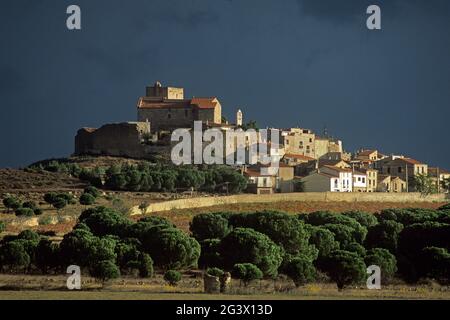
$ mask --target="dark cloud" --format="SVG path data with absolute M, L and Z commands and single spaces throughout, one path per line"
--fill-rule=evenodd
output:
M 383 16 L 390 17 L 398 17 L 402 12 L 402 10 L 412 9 L 423 14 L 430 14 L 444 16 L 448 15 L 450 8 L 450 1 L 446 0 L 357 0 L 297 0 L 302 14 L 304 15 L 337 23 L 344 24 L 354 21 L 358 21 L 366 18 L 366 10 L 369 5 L 378 5 L 382 10 Z
M 23 89 L 26 84 L 26 80 L 16 69 L 11 66 L 5 65 L 7 66 L 0 66 L 0 94 L 4 98 L 5 96 Z
M 217 95 L 221 101 L 225 115 L 232 120 L 238 106 L 243 109 L 245 119 L 255 119 L 263 126 L 303 126 L 320 132 L 325 124 L 335 136 L 342 138 L 346 149 L 351 151 L 363 146 L 374 146 L 386 153 L 404 153 L 420 160 L 450 168 L 450 147 L 446 140 L 435 138 L 448 136 L 450 65 L 450 44 L 448 37 L 450 18 L 450 1 L 446 0 L 302 0 L 260 0 L 256 1 L 200 0 L 76 0 L 82 11 L 82 32 L 70 32 L 65 27 L 66 7 L 74 2 L 70 0 L 1 0 L 0 8 L 0 94 L 2 99 L 0 111 L 0 146 L 9 153 L 0 157 L 0 166 L 21 166 L 43 158 L 66 156 L 73 151 L 73 138 L 78 128 L 84 126 L 98 126 L 106 122 L 136 120 L 136 99 L 143 94 L 145 86 L 159 79 L 165 84 L 183 86 L 187 96 Z M 365 27 L 366 9 L 369 4 L 379 4 L 382 8 L 383 32 L 370 32 Z

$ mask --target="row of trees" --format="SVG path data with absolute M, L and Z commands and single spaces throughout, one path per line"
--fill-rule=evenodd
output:
M 18 198 L 13 196 L 9 196 L 3 199 L 3 205 L 4 205 L 6 209 L 6 213 L 10 213 L 12 209 L 17 216 L 28 216 L 40 215 L 43 213 L 41 208 L 39 208 L 35 201 L 27 201 L 23 202 Z
M 129 164 L 115 165 L 105 168 L 81 168 L 78 164 L 55 160 L 32 165 L 29 170 L 44 170 L 69 174 L 89 183 L 96 187 L 103 187 L 111 190 L 126 191 L 161 192 L 159 191 L 172 192 L 177 189 L 192 190 L 197 190 L 211 192 L 220 192 L 239 193 L 246 189 L 247 181 L 239 172 L 228 166 L 211 165 L 191 166 L 176 166 L 168 164 L 144 162 L 134 165 Z
M 115 210 L 102 207 L 91 208 L 84 211 L 73 231 L 65 235 L 59 246 L 28 230 L 16 236 L 7 236 L 0 242 L 0 267 L 4 270 L 29 272 L 34 269 L 40 269 L 43 273 L 60 272 L 69 265 L 76 264 L 88 271 L 97 278 L 106 279 L 117 277 L 121 274 L 137 274 L 143 277 L 151 276 L 154 267 L 164 270 L 182 270 L 199 267 L 206 269 L 213 268 L 230 271 L 245 282 L 262 277 L 275 278 L 281 273 L 290 277 L 298 287 L 316 279 L 318 274 L 325 274 L 340 287 L 361 282 L 366 278 L 366 266 L 379 265 L 385 282 L 396 276 L 413 283 L 421 278 L 433 278 L 442 283 L 448 283 L 450 266 L 450 209 L 448 205 L 438 210 L 410 209 L 388 209 L 376 214 L 354 211 L 341 213 L 321 212 L 294 215 L 278 212 L 263 212 L 240 214 L 224 212 L 196 215 L 190 225 L 191 236 L 177 228 L 166 219 L 151 216 L 134 223 Z
M 262 271 L 265 277 L 273 277 L 280 273 L 286 274 L 298 285 L 314 280 L 318 272 L 325 274 L 341 288 L 348 284 L 360 282 L 366 278 L 366 266 L 377 265 L 381 267 L 383 280 L 388 281 L 395 276 L 414 283 L 421 278 L 433 278 L 442 283 L 448 283 L 450 275 L 450 263 L 448 250 L 450 246 L 450 209 L 448 204 L 439 210 L 409 209 L 388 209 L 374 215 L 369 213 L 354 211 L 339 214 L 328 212 L 316 212 L 309 214 L 290 215 L 278 212 L 264 212 L 244 214 L 220 213 L 204 214 L 194 217 L 190 227 L 192 234 L 199 242 L 202 249 L 198 265 L 205 268 L 214 267 L 229 269 L 238 263 L 252 263 Z

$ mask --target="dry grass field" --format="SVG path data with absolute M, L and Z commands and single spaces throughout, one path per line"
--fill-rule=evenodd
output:
M 383 286 L 381 290 L 369 290 L 364 287 L 346 289 L 339 292 L 334 284 L 317 283 L 311 284 L 296 289 L 289 280 L 265 281 L 256 281 L 246 288 L 240 285 L 239 280 L 234 280 L 230 294 L 215 294 L 211 295 L 202 293 L 202 278 L 192 278 L 188 275 L 184 275 L 183 279 L 177 287 L 169 287 L 164 281 L 160 273 L 153 278 L 145 279 L 125 278 L 113 281 L 103 285 L 90 278 L 83 279 L 82 291 L 70 291 L 65 288 L 66 276 L 46 276 L 0 275 L 0 299 L 7 300 L 11 299 L 44 300 L 167 300 L 279 300 L 311 300 L 334 299 L 342 300 L 379 299 L 429 299 L 446 300 L 450 299 L 450 288 L 428 283 L 413 287 L 401 284 Z

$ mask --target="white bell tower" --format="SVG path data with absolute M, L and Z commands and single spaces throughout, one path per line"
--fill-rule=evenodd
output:
M 243 125 L 243 114 L 241 110 L 240 109 L 237 111 L 236 118 L 236 125 L 240 127 L 241 126 Z

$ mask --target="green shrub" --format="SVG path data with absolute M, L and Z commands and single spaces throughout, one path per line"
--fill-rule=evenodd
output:
M 44 216 L 40 217 L 38 221 L 39 225 L 44 225 L 42 226 L 48 225 L 52 223 L 52 217 L 47 215 L 48 216 Z
M 380 248 L 373 248 L 367 252 L 367 254 L 364 259 L 367 266 L 375 265 L 380 267 L 381 271 L 382 278 L 386 280 L 392 279 L 397 271 L 397 262 L 396 257 L 392 254 L 386 249 Z
M 89 260 L 89 258 L 92 244 L 94 239 L 94 235 L 90 231 L 83 229 L 73 229 L 69 234 L 64 235 L 63 239 L 60 244 L 60 249 L 61 263 L 68 265 L 77 265 L 81 267 L 85 267 L 90 265 L 93 262 Z
M 103 282 L 107 281 L 111 279 L 115 279 L 120 277 L 120 272 L 119 268 L 115 265 L 113 261 L 109 260 L 105 260 L 94 263 L 94 264 L 90 270 L 91 277 L 92 276 L 100 280 Z
M 320 267 L 329 276 L 332 281 L 336 282 L 338 289 L 343 289 L 346 285 L 361 283 L 366 275 L 366 267 L 364 262 L 362 258 L 358 254 L 342 250 L 337 250 L 332 252 L 329 256 L 325 258 Z
M 0 246 L 0 265 L 4 266 L 8 266 L 12 269 L 16 270 L 20 268 L 27 269 L 31 262 L 31 258 L 29 254 L 26 249 L 25 242 L 24 240 L 12 240 L 14 241 L 9 241 Z
M 173 270 L 168 270 L 164 275 L 164 280 L 169 283 L 170 286 L 175 286 L 178 284 L 182 277 L 180 272 Z
M 313 257 L 315 253 L 310 247 L 308 241 L 309 237 L 309 233 L 305 224 L 294 216 L 279 212 L 273 211 L 265 211 L 246 214 L 234 214 L 229 217 L 230 224 L 234 227 L 249 228 L 266 235 L 274 242 L 281 247 L 288 253 L 295 255 L 301 253 L 306 255 L 309 251 Z
M 93 186 L 89 186 L 85 188 L 84 191 L 85 194 L 89 194 L 93 196 L 95 198 L 97 198 L 101 196 L 101 192 L 95 187 Z
M 17 216 L 30 217 L 34 216 L 34 211 L 32 209 L 28 208 L 19 208 L 15 210 L 16 217 Z
M 51 241 L 47 239 L 41 239 L 36 249 L 36 262 L 35 260 L 36 267 L 40 269 L 42 273 L 46 274 L 49 269 L 58 267 L 59 261 L 59 246 Z
M 142 244 L 143 250 L 149 254 L 154 261 L 155 265 L 163 268 L 178 269 L 184 268 L 197 267 L 200 254 L 200 245 L 194 238 L 190 237 L 185 233 L 179 229 L 163 226 L 152 226 L 143 231 L 141 235 L 138 238 Z
M 225 268 L 230 270 L 235 264 L 250 263 L 255 265 L 261 270 L 265 276 L 274 277 L 278 274 L 278 269 L 282 262 L 283 256 L 283 250 L 278 246 L 267 236 L 252 229 L 246 228 L 236 228 L 222 240 L 219 247 L 219 251 Z
M 131 225 L 131 221 L 129 220 L 120 213 L 112 209 L 100 206 L 101 207 L 90 208 L 82 212 L 79 218 L 79 222 L 83 223 L 87 225 L 94 235 L 98 236 L 111 235 L 123 235 L 127 232 L 127 228 Z
M 203 268 L 212 267 L 217 267 L 223 265 L 220 257 L 219 248 L 221 240 L 219 239 L 207 239 L 200 242 L 201 249 L 201 253 L 198 262 L 199 267 Z
M 438 217 L 438 211 L 429 209 L 418 209 L 411 208 L 407 209 L 386 209 L 381 211 L 377 216 L 379 221 L 392 220 L 402 224 L 405 226 L 417 223 L 423 223 L 429 221 L 435 221 Z
M 36 203 L 37 202 L 31 201 L 27 201 L 22 204 L 23 209 L 24 208 L 29 208 L 33 210 L 34 212 L 37 208 L 38 210 L 38 207 Z
M 331 252 L 335 250 L 339 249 L 339 242 L 335 241 L 334 233 L 327 229 L 322 227 L 313 226 L 309 225 L 308 229 L 310 234 L 309 243 L 315 246 L 318 250 L 318 254 L 319 258 L 327 256 Z
M 53 207 L 58 211 L 64 208 L 68 205 L 68 202 L 63 198 L 57 198 L 52 204 Z
M 5 232 L 6 226 L 6 224 L 2 221 L 0 221 L 0 232 L 1 234 L 4 230 Z
M 57 193 L 51 192 L 50 193 L 46 193 L 44 196 L 44 201 L 51 205 L 55 202 L 58 197 Z
M 367 236 L 365 242 L 365 247 L 369 249 L 372 248 L 384 248 L 395 254 L 397 251 L 399 235 L 403 229 L 403 225 L 393 220 L 382 220 L 379 224 L 369 228 Z
M 448 203 L 438 208 L 438 210 L 450 210 L 450 203 Z
M 256 265 L 249 263 L 243 263 L 239 264 L 235 264 L 232 272 L 233 276 L 242 281 L 246 287 L 251 281 L 258 280 L 263 278 L 263 273 Z
M 229 233 L 231 229 L 226 218 L 225 218 L 219 213 L 207 213 L 194 216 L 190 225 L 190 230 L 192 233 L 193 237 L 199 241 L 207 239 L 222 239 Z
M 142 218 L 137 222 L 142 223 L 146 223 L 146 225 L 150 225 L 154 226 L 159 225 L 170 227 L 175 227 L 175 225 L 167 219 L 163 217 L 155 216 L 148 216 L 143 218 Z
M 79 201 L 81 205 L 86 205 L 86 206 L 94 204 L 96 199 L 92 194 L 88 193 L 83 193 L 80 197 Z
M 420 255 L 419 264 L 418 268 L 420 277 L 426 277 L 431 278 L 436 280 L 442 284 L 448 284 L 450 280 L 450 255 L 447 249 L 443 248 L 433 247 L 427 247 L 422 250 Z
M 223 276 L 224 272 L 223 270 L 215 267 L 211 268 L 208 268 L 206 272 L 207 274 L 212 276 L 219 277 L 219 278 Z
M 22 206 L 20 200 L 15 197 L 6 197 L 3 201 L 4 206 L 7 208 L 7 212 L 9 213 L 11 209 L 15 211 L 16 210 Z
M 366 250 L 363 246 L 356 242 L 352 242 L 342 247 L 342 249 L 347 251 L 356 253 L 357 254 L 361 257 L 364 258 L 366 254 Z
M 288 261 L 283 271 L 288 277 L 292 279 L 297 288 L 305 284 L 314 280 L 316 275 L 316 270 L 312 262 L 307 258 L 300 256 L 292 258 Z
M 38 243 L 40 240 L 40 235 L 37 233 L 31 230 L 24 230 L 18 234 L 18 239 L 28 240 L 33 242 Z
M 353 235 L 353 229 L 347 225 L 343 224 L 326 224 L 321 226 L 322 227 L 333 233 L 335 240 L 339 243 L 341 248 L 346 246 L 353 242 L 357 242 Z
M 305 221 L 308 225 L 309 224 L 316 226 L 337 225 L 342 226 L 346 229 L 345 232 L 346 234 L 350 230 L 351 239 L 353 240 L 349 240 L 347 236 L 343 237 L 347 239 L 338 239 L 335 235 L 336 240 L 343 244 L 340 240 L 347 242 L 354 242 L 363 243 L 364 240 L 367 234 L 367 228 L 363 226 L 355 219 L 347 215 L 340 214 L 327 211 L 319 211 L 308 214 L 299 215 L 298 218 Z M 344 230 L 334 230 L 337 231 L 344 232 Z
M 151 278 L 153 275 L 154 270 L 153 267 L 153 261 L 149 255 L 145 253 L 141 253 L 138 260 L 139 266 L 139 276 L 143 278 Z
M 360 211 L 347 211 L 342 213 L 345 216 L 351 217 L 361 224 L 363 226 L 367 228 L 371 227 L 377 224 L 379 222 L 378 221 L 374 214 L 366 212 Z

